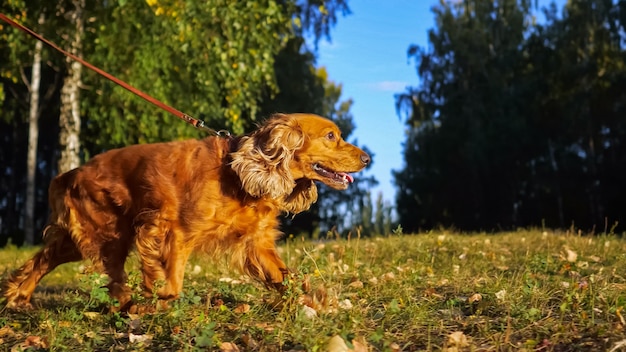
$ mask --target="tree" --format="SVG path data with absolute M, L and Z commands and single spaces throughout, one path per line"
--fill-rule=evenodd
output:
M 33 62 L 29 90 L 30 95 L 29 124 L 28 146 L 27 157 L 27 180 L 25 206 L 25 222 L 24 226 L 25 238 L 25 243 L 32 245 L 34 243 L 35 231 L 34 225 L 35 219 L 35 206 L 37 149 L 39 132 L 38 123 L 40 111 L 39 102 L 39 94 L 41 79 L 41 66 L 43 45 L 41 41 L 36 41 L 33 55 Z M 45 16 L 42 12 L 39 16 L 38 24 L 41 25 L 45 22 Z
M 549 26 L 545 30 L 544 42 L 549 43 L 549 48 L 558 62 L 552 65 L 554 70 L 541 72 L 554 84 L 549 108 L 559 110 L 555 116 L 544 116 L 551 124 L 560 123 L 559 130 L 550 129 L 549 139 L 554 142 L 554 161 L 559 167 L 559 187 L 562 191 L 564 218 L 575 219 L 583 226 L 605 228 L 608 222 L 618 221 L 623 215 L 620 209 L 625 203 L 622 196 L 626 194 L 621 182 L 615 182 L 613 173 L 623 169 L 623 158 L 618 156 L 623 150 L 624 133 L 623 102 L 625 97 L 623 90 L 625 80 L 623 22 L 620 22 L 620 5 L 606 0 L 578 0 L 569 2 L 564 9 L 562 18 L 549 14 Z
M 79 166 L 81 162 L 80 157 L 81 146 L 80 143 L 81 119 L 80 102 L 80 88 L 82 85 L 82 64 L 66 56 L 66 63 L 67 73 L 64 79 L 61 95 L 60 128 L 59 143 L 62 149 L 60 155 L 58 171 L 61 173 L 66 172 Z M 58 7 L 61 13 L 72 26 L 66 27 L 71 29 L 65 34 L 64 38 L 67 45 L 66 51 L 74 55 L 79 57 L 83 56 L 82 46 L 85 29 L 84 21 L 86 8 L 85 0 L 72 0 L 68 5 Z
M 412 90 L 399 97 L 399 103 L 409 108 L 411 114 L 406 123 L 411 127 L 405 147 L 406 169 L 395 173 L 396 182 L 399 187 L 398 207 L 403 228 L 416 229 L 422 226 L 431 227 L 439 224 L 478 229 L 499 224 L 507 227 L 514 220 L 513 205 L 516 201 L 517 174 L 520 168 L 516 155 L 522 153 L 526 144 L 522 111 L 518 108 L 523 105 L 522 97 L 514 83 L 523 68 L 519 49 L 523 41 L 529 14 L 529 2 L 512 0 L 496 2 L 477 0 L 443 4 L 434 8 L 437 28 L 429 31 L 430 51 L 411 46 L 408 54 L 418 62 L 418 72 L 423 80 L 422 88 Z
M 408 136 L 404 148 L 405 168 L 394 173 L 399 188 L 397 206 L 403 227 L 412 230 L 440 225 L 457 227 L 466 230 L 489 230 L 522 226 L 567 226 L 573 222 L 589 229 L 601 226 L 606 229 L 610 220 L 619 221 L 625 187 L 616 182 L 610 170 L 623 170 L 624 124 L 624 36 L 620 5 L 604 0 L 570 0 L 559 19 L 555 4 L 544 10 L 547 20 L 545 24 L 536 25 L 530 1 L 503 1 L 469 0 L 452 4 L 446 3 L 434 8 L 437 27 L 429 32 L 430 47 L 426 49 L 412 46 L 408 55 L 415 59 L 423 85 L 398 95 L 398 112 L 407 113 Z
M 38 136 L 39 125 L 47 125 L 56 116 L 50 113 L 54 92 L 58 87 L 58 73 L 54 67 L 55 62 L 42 47 L 41 43 L 32 40 L 17 30 L 7 26 L 0 33 L 1 61 L 6 60 L 0 66 L 1 88 L 0 101 L 2 105 L 0 112 L 0 138 L 2 145 L 0 152 L 0 160 L 5 167 L 0 182 L 0 214 L 2 218 L 0 225 L 0 234 L 15 233 L 19 227 L 23 225 L 25 242 L 32 244 L 34 240 L 34 232 L 42 223 L 42 217 L 45 191 L 41 187 L 50 177 L 44 168 L 49 153 L 41 153 L 46 147 L 38 143 L 40 138 L 49 139 L 50 135 Z M 27 4 L 19 1 L 12 1 L 0 10 L 7 15 L 39 32 L 49 31 L 54 26 L 49 19 L 54 9 L 45 3 L 33 1 Z M 17 239 L 22 239 L 20 234 Z
M 278 1 L 236 2 L 221 0 L 200 3 L 193 1 L 174 2 L 168 1 L 149 1 L 145 3 L 124 3 L 118 6 L 105 6 L 99 14 L 100 22 L 97 27 L 97 38 L 91 59 L 94 64 L 110 72 L 114 72 L 123 80 L 160 100 L 181 110 L 204 119 L 210 127 L 217 129 L 227 128 L 234 133 L 240 133 L 255 119 L 262 94 L 276 91 L 273 66 L 274 58 L 291 34 L 289 7 L 282 7 Z M 99 87 L 86 93 L 83 105 L 87 112 L 86 129 L 83 135 L 89 153 L 97 153 L 103 150 L 124 145 L 174 139 L 202 135 L 166 112 L 157 109 L 121 88 L 90 73 L 87 78 L 88 86 Z

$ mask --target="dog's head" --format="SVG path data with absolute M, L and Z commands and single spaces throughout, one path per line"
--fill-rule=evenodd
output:
M 370 156 L 357 147 L 344 141 L 338 127 L 330 120 L 312 114 L 275 114 L 254 132 L 240 139 L 237 150 L 231 153 L 232 160 L 231 166 L 240 178 L 243 190 L 254 197 L 269 197 L 284 202 L 284 210 L 295 213 L 305 210 L 317 199 L 317 191 L 313 181 L 319 181 L 335 189 L 341 190 L 346 189 L 354 180 L 350 173 L 361 171 L 370 161 Z

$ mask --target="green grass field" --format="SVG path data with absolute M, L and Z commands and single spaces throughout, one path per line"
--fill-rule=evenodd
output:
M 306 306 L 301 304 L 301 285 L 295 283 L 281 302 L 277 294 L 227 268 L 224 264 L 197 255 L 188 265 L 184 293 L 167 311 L 142 315 L 108 313 L 105 307 L 110 303 L 105 289 L 100 288 L 106 281 L 90 270 L 88 262 L 66 264 L 45 277 L 34 296 L 35 309 L 27 312 L 0 311 L 0 350 L 41 349 L 83 351 L 147 350 L 162 351 L 194 350 L 253 351 L 305 350 L 310 351 L 507 351 L 616 351 L 626 344 L 626 240 L 613 236 L 594 236 L 536 231 L 465 235 L 439 231 L 425 234 L 312 242 L 292 238 L 279 248 L 288 265 L 310 280 L 311 291 Z M 0 273 L 5 276 L 29 257 L 36 249 L 0 249 Z M 134 256 L 128 264 L 131 285 L 139 295 L 140 277 Z

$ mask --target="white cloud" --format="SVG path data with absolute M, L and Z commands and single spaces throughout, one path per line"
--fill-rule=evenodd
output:
M 381 81 L 379 82 L 369 83 L 367 86 L 371 89 L 379 91 L 392 92 L 401 92 L 405 90 L 409 86 L 409 82 L 399 81 Z
M 329 49 L 336 49 L 340 47 L 337 41 L 328 41 L 327 39 L 323 38 L 321 38 L 318 43 L 318 45 L 320 48 Z

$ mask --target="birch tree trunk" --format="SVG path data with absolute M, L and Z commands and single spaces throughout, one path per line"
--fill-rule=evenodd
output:
M 79 151 L 80 153 L 80 140 L 79 138 L 81 125 L 80 114 L 80 87 L 82 83 L 81 78 L 82 65 L 66 57 L 68 72 L 65 78 L 61 92 L 60 130 L 59 141 L 61 148 L 61 154 L 58 165 L 58 173 L 66 172 L 79 166 L 80 162 Z M 85 0 L 72 0 L 74 8 L 67 13 L 67 17 L 70 22 L 74 24 L 74 30 L 68 35 L 69 45 L 68 51 L 77 56 L 82 56 L 82 38 L 84 30 L 84 22 L 83 13 L 85 6 Z
M 30 99 L 29 122 L 29 131 L 27 155 L 27 179 L 25 205 L 25 218 L 24 229 L 25 233 L 24 242 L 27 246 L 34 244 L 34 239 L 35 229 L 34 225 L 35 221 L 35 201 L 36 181 L 37 159 L 38 136 L 39 136 L 38 122 L 40 113 L 39 104 L 39 93 L 41 77 L 41 58 L 43 46 L 41 41 L 36 41 L 33 57 L 33 62 L 29 87 Z M 41 14 L 38 21 L 41 26 L 44 22 L 45 16 Z

